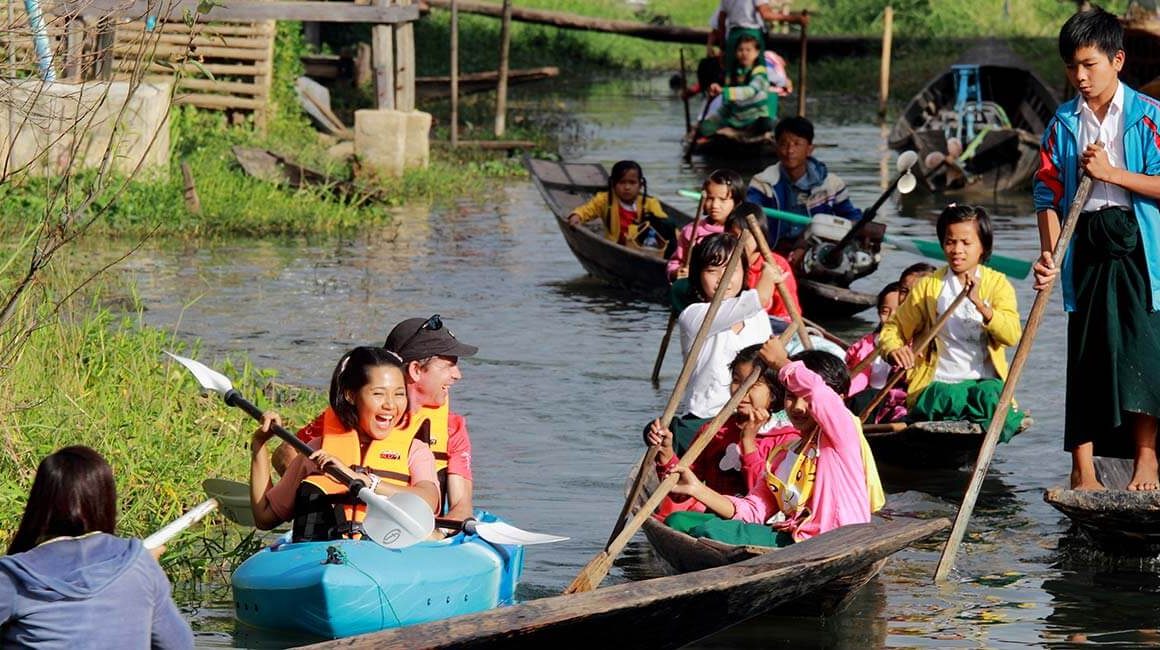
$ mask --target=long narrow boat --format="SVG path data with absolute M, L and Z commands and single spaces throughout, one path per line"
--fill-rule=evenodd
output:
M 242 563 L 232 576 L 236 616 L 240 622 L 262 629 L 301 631 L 318 637 L 337 638 L 432 621 L 491 609 L 511 603 L 523 568 L 523 546 L 495 546 L 474 535 L 459 534 L 439 542 L 424 542 L 402 549 L 387 549 L 371 541 L 347 540 L 280 544 L 261 550 Z M 484 514 L 480 521 L 496 521 L 494 515 Z
M 756 134 L 730 129 L 724 129 L 707 138 L 697 138 L 689 145 L 691 154 L 707 159 L 728 161 L 730 168 L 741 168 L 758 167 L 753 171 L 759 171 L 766 166 L 778 162 L 772 131 Z
M 582 227 L 574 228 L 567 223 L 567 215 L 596 193 L 607 189 L 608 176 L 604 166 L 596 163 L 567 163 L 526 157 L 524 161 L 536 186 L 555 217 L 558 226 L 572 252 L 588 273 L 602 281 L 658 299 L 666 299 L 669 285 L 665 269 L 665 260 L 658 255 L 610 241 L 605 237 L 600 222 L 594 222 Z M 807 280 L 799 280 L 799 298 L 806 316 L 816 319 L 846 318 L 875 305 L 875 296 Z M 692 220 L 688 214 L 662 202 L 665 211 L 679 228 Z
M 1160 550 L 1160 491 L 1131 491 L 1125 490 L 1133 473 L 1133 460 L 1097 457 L 1095 461 L 1098 478 L 1108 490 L 1098 491 L 1053 488 L 1045 491 L 1044 500 L 1069 518 L 1078 529 L 1105 551 L 1110 553 L 1155 556 Z
M 982 427 L 974 423 L 962 421 L 943 421 L 939 422 L 916 422 L 899 431 L 868 431 L 865 435 L 877 462 L 901 467 L 931 469 L 956 469 L 972 462 L 977 458 L 985 433 Z M 1033 419 L 1029 416 L 1024 418 L 1019 433 L 1033 426 Z
M 889 527 L 873 524 L 847 526 L 799 544 L 723 566 L 678 575 L 616 585 L 584 593 L 540 599 L 505 608 L 313 646 L 317 648 L 405 648 L 413 650 L 432 648 L 536 648 L 585 646 L 674 648 L 810 595 L 836 580 L 878 563 L 901 549 L 949 527 L 947 519 L 898 521 Z
M 930 152 L 952 153 L 947 142 L 957 137 L 962 152 L 929 176 L 928 181 L 936 191 L 1008 191 L 1026 187 L 1037 169 L 1041 135 L 1058 105 L 1056 97 L 1034 73 L 1024 68 L 1006 65 L 955 65 L 931 81 L 907 105 L 889 135 L 889 147 L 899 151 L 914 149 L 923 161 Z

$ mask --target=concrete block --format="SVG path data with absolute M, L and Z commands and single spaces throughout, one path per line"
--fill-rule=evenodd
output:
M 387 177 L 398 177 L 402 175 L 405 163 L 406 137 L 406 114 L 399 111 L 380 109 L 363 109 L 355 112 L 355 153 L 360 158 L 363 168 L 378 176 Z
M 404 164 L 406 169 L 424 169 L 428 167 L 430 158 L 429 143 L 429 135 L 432 123 L 432 116 L 428 113 L 417 111 L 409 111 L 406 115 L 406 147 Z

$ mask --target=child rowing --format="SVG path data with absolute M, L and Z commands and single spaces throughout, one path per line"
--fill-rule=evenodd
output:
M 909 296 L 882 328 L 878 344 L 880 352 L 896 366 L 909 370 L 907 401 L 911 419 L 919 420 L 966 420 L 986 426 L 991 420 L 1008 368 L 1004 350 L 1018 342 L 1022 331 L 1013 287 L 1004 275 L 983 265 L 991 254 L 993 239 L 991 222 L 986 212 L 978 207 L 951 204 L 939 215 L 936 232 L 949 265 L 917 281 Z M 960 303 L 924 355 L 917 355 L 908 343 L 930 328 L 937 319 L 950 308 L 965 287 L 970 288 L 966 299 Z M 1024 414 L 1012 407 L 1007 415 L 1001 441 L 1008 441 L 1018 430 Z
M 631 243 L 642 244 L 636 239 L 648 228 L 652 228 L 658 236 L 649 247 L 664 250 L 666 242 L 672 239 L 672 227 L 659 201 L 647 194 L 647 184 L 641 167 L 636 161 L 622 160 L 613 165 L 609 178 L 607 191 L 599 192 L 568 215 L 567 221 L 573 228 L 598 218 L 604 222 L 606 238 L 623 245 Z
M 251 447 L 251 504 L 256 526 L 266 531 L 285 521 L 293 520 L 292 540 L 297 541 L 327 540 L 358 535 L 366 507 L 352 495 L 348 487 L 321 473 L 326 466 L 341 463 L 355 471 L 351 478 L 360 480 L 377 493 L 387 497 L 403 491 L 419 495 L 437 512 L 439 508 L 439 490 L 434 457 L 429 446 L 409 431 L 408 402 L 402 362 L 396 354 L 382 348 L 358 347 L 344 355 L 333 372 L 329 393 L 330 409 L 326 412 L 322 436 L 310 444 L 317 449 L 310 457 L 296 456 L 277 485 L 270 484 L 271 462 L 265 448 L 273 433 L 269 424 L 280 421 L 276 414 L 267 413 L 262 425 L 253 435 Z
M 846 352 L 845 361 L 851 372 L 869 356 L 876 353 L 880 332 L 901 304 L 902 284 L 898 282 L 889 282 L 877 295 L 878 327 L 854 343 Z M 855 375 L 851 376 L 847 403 L 852 412 L 860 412 L 871 403 L 881 389 L 887 384 L 891 369 L 889 362 L 879 357 Z M 904 387 L 892 389 L 873 418 L 873 422 L 898 421 L 906 416 L 906 391 Z
M 688 271 L 684 264 L 685 259 L 697 242 L 701 241 L 706 236 L 723 232 L 727 218 L 743 199 L 745 186 L 739 173 L 729 169 L 719 169 L 714 171 L 707 177 L 702 186 L 704 197 L 702 218 L 698 224 L 696 220 L 684 226 L 679 232 L 675 249 L 666 266 L 669 280 L 674 281 L 688 276 Z
M 687 356 L 719 286 L 727 294 L 711 324 L 701 353 L 694 365 L 686 394 L 686 412 L 669 425 L 675 436 L 674 444 L 678 453 L 683 453 L 699 429 L 722 408 L 729 398 L 731 379 L 730 364 L 741 349 L 764 342 L 772 333 L 769 318 L 765 310 L 770 302 L 776 282 L 782 280 L 776 265 L 767 265 L 754 289 L 744 289 L 747 265 L 744 258 L 732 277 L 722 279 L 729 259 L 740 244 L 737 239 L 726 233 L 718 233 L 701 240 L 693 250 L 690 268 L 692 303 L 681 311 L 678 321 L 682 355 Z
M 761 350 L 761 361 L 777 372 L 778 384 L 773 401 L 783 404 L 793 428 L 767 436 L 762 446 L 769 449 L 764 455 L 755 450 L 742 463 L 763 466 L 762 476 L 745 496 L 728 496 L 710 488 L 690 468 L 674 467 L 680 477 L 673 493 L 697 499 L 705 508 L 705 512 L 676 512 L 665 520 L 670 527 L 697 537 L 706 537 L 729 543 L 781 547 L 828 532 L 841 526 L 869 522 L 872 513 L 885 502 L 878 475 L 856 417 L 845 408 L 842 398 L 849 384 L 844 362 L 825 351 L 806 351 L 788 358 L 780 340 L 772 336 Z
M 1160 112 L 1159 102 L 1124 85 L 1117 77 L 1124 63 L 1124 30 L 1116 16 L 1098 8 L 1071 16 L 1059 33 L 1059 50 L 1069 82 L 1078 90 L 1078 96 L 1060 105 L 1044 132 L 1040 168 L 1036 175 L 1034 191 L 1042 253 L 1034 268 L 1037 289 L 1043 288 L 1060 271 L 1051 255 L 1083 172 L 1093 179 L 1092 191 L 1077 222 L 1074 239 L 1062 263 L 1062 289 L 1068 320 L 1068 346 L 1064 446 L 1072 455 L 1071 487 L 1078 489 L 1102 489 L 1095 473 L 1093 455 L 1135 459 L 1135 469 L 1127 490 L 1154 490 L 1160 487 L 1156 451 L 1157 423 L 1160 416 L 1160 383 L 1154 379 L 1154 364 L 1160 356 Z
M 767 221 L 761 208 L 754 203 L 742 202 L 735 208 L 726 221 L 725 231 L 742 241 L 742 234 L 749 230 L 748 216 L 754 216 L 764 236 L 768 236 Z M 747 238 L 746 251 L 748 266 L 746 286 L 750 288 L 755 287 L 764 269 L 765 261 L 755 240 Z M 798 313 L 802 311 L 798 296 L 797 283 L 789 263 L 783 256 L 773 252 L 773 258 L 781 273 L 783 283 Z M 775 292 L 767 313 L 787 326 L 791 320 L 789 311 L 779 292 Z M 784 327 L 775 327 L 776 332 L 784 331 Z
M 756 134 L 767 133 L 773 129 L 773 123 L 769 111 L 768 97 L 770 82 L 760 54 L 761 46 L 757 38 L 750 35 L 744 35 L 739 38 L 735 52 L 736 67 L 726 69 L 727 78 L 725 87 L 715 83 L 710 85 L 708 91 L 710 97 L 721 96 L 722 100 L 715 113 L 702 120 L 698 128 L 699 136 L 707 137 L 727 128 L 734 131 L 746 131 Z
M 775 371 L 765 367 L 758 382 L 753 385 L 739 404 L 738 409 L 717 432 L 708 432 L 703 426 L 696 435 L 714 435 L 712 440 L 692 465 L 694 472 L 712 489 L 723 494 L 738 495 L 749 493 L 751 475 L 745 472 L 741 460 L 744 453 L 756 451 L 757 438 L 769 432 L 773 407 L 772 392 L 777 383 Z M 673 447 L 673 434 L 658 418 L 650 426 L 647 436 L 648 445 L 659 445 L 660 450 L 656 458 L 656 468 L 659 475 L 664 476 L 676 465 L 679 459 Z M 732 377 L 730 392 L 736 391 L 753 370 L 762 345 L 758 344 L 741 350 L 730 365 Z M 668 497 L 659 507 L 656 516 L 662 519 L 671 512 L 690 509 L 703 511 L 703 505 L 693 499 Z

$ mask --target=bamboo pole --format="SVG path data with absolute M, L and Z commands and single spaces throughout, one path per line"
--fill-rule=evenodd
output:
M 451 15 L 450 22 L 450 142 L 452 149 L 459 145 L 458 131 L 458 77 L 459 73 L 458 54 L 458 0 L 451 0 L 450 11 Z
M 800 25 L 800 50 L 798 84 L 798 115 L 802 117 L 806 116 L 807 72 L 807 39 L 808 11 L 803 10 Z
M 893 6 L 887 5 L 884 10 L 883 19 L 884 23 L 880 72 L 880 100 L 878 114 L 880 118 L 885 118 L 889 95 L 892 41 L 893 29 Z
M 504 0 L 500 36 L 500 48 L 498 74 L 495 122 L 495 134 L 497 138 L 504 135 L 506 127 L 506 113 L 511 21 L 512 15 L 512 0 Z

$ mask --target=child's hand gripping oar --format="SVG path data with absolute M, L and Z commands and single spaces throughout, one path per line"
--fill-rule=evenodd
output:
M 915 354 L 922 354 L 933 341 L 937 335 L 959 306 L 969 295 L 974 285 L 973 282 L 968 282 L 956 297 L 949 307 L 917 341 L 914 350 Z M 858 416 L 861 421 L 866 422 L 892 389 L 902 378 L 906 372 L 906 368 L 900 368 L 891 374 L 887 382 L 870 403 Z M 851 376 L 855 376 L 852 371 Z
M 779 279 L 775 286 L 782 301 L 785 305 L 804 349 L 812 351 L 813 347 L 801 315 L 788 290 L 783 279 Z M 750 233 L 757 243 L 765 264 L 770 265 L 776 265 L 772 252 L 761 229 L 753 215 L 749 214 L 747 218 Z
M 728 282 L 740 265 L 746 242 L 743 237 L 742 241 L 736 246 L 728 261 L 724 272 L 720 279 L 700 327 L 695 337 L 662 415 L 660 420 L 667 425 L 674 417 L 697 360 L 706 340 L 713 321 L 716 317 L 728 286 Z M 622 529 L 625 520 L 643 485 L 645 473 L 652 466 L 660 446 L 650 446 L 642 458 L 637 470 L 633 485 L 619 514 L 606 546 L 612 543 Z
M 654 385 L 659 384 L 659 375 L 675 325 L 679 315 L 670 308 L 670 312 L 666 330 L 661 342 L 651 375 L 651 380 Z M 697 234 L 701 221 L 707 193 L 703 190 L 700 195 L 698 207 L 694 219 L 689 241 L 686 246 L 684 255 L 679 268 L 684 271 L 688 271 L 693 249 L 697 242 Z
M 968 522 L 1003 428 L 1008 410 L 1013 400 L 1014 391 L 1021 375 L 1050 298 L 1055 279 L 1054 276 L 1038 290 L 997 404 L 979 453 L 969 485 L 936 569 L 935 582 L 942 582 L 946 580 L 952 568 Z M 1093 180 L 1085 173 L 1080 182 L 1052 254 L 1052 264 L 1061 264 L 1069 246 L 1084 205 L 1090 196 Z
M 590 591 L 597 587 L 610 570 L 613 561 L 643 524 L 679 481 L 679 473 L 674 472 L 665 477 L 643 505 L 638 509 L 633 517 L 603 551 L 591 560 L 580 572 L 563 594 Z M 755 363 L 752 371 L 713 420 L 706 426 L 706 432 L 716 432 L 734 412 L 741 401 L 759 378 L 764 366 L 760 360 Z M 710 433 L 696 438 L 679 462 L 678 467 L 690 467 L 715 436 Z

